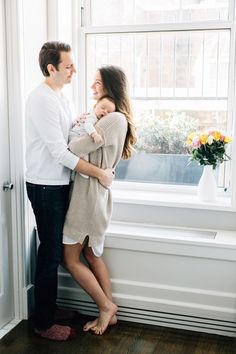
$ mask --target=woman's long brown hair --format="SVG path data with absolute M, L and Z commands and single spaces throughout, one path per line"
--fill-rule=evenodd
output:
M 128 125 L 127 133 L 122 154 L 122 158 L 126 159 L 130 158 L 133 150 L 132 145 L 134 145 L 137 139 L 136 136 L 136 129 L 134 125 L 132 111 L 129 97 L 128 92 L 128 87 L 126 75 L 120 67 L 110 65 L 108 66 L 104 66 L 98 69 L 101 76 L 105 94 L 108 95 L 114 99 L 116 107 L 116 111 L 124 114 L 126 118 Z

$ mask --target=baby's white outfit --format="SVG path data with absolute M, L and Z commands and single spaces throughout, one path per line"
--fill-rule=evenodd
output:
M 73 127 L 70 129 L 69 134 L 69 142 L 74 138 L 75 138 L 82 135 L 87 134 L 91 135 L 93 133 L 97 131 L 95 130 L 94 125 L 98 120 L 94 110 L 92 110 L 88 113 L 85 113 L 80 116 L 77 120 Z M 81 156 L 84 160 L 88 161 L 88 156 L 86 155 L 81 155 Z M 88 176 L 81 174 L 84 178 L 88 178 Z M 72 174 L 72 178 L 73 180 L 73 176 Z
M 69 132 L 69 141 L 70 141 L 75 137 L 77 137 L 87 133 L 87 134 L 91 135 L 92 133 L 96 132 L 96 128 L 95 130 L 94 125 L 98 120 L 94 110 L 92 110 L 88 113 L 82 114 L 79 118 L 76 123 Z

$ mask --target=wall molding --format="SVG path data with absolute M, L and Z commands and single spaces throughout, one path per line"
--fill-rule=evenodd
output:
M 110 271 L 113 291 L 113 297 L 119 308 L 119 318 L 124 320 L 206 332 L 236 336 L 236 281 L 235 277 L 236 257 L 236 236 L 234 232 L 222 231 L 173 228 L 164 228 L 160 226 L 128 223 L 112 222 L 106 234 L 104 257 Z M 58 302 L 61 306 L 77 308 L 80 312 L 93 315 L 97 314 L 96 306 L 65 270 L 61 268 L 59 274 L 59 285 Z
M 203 316 L 197 316 L 182 314 L 180 309 L 180 313 L 151 310 L 146 308 L 144 303 L 140 303 L 138 307 L 136 307 L 137 303 L 130 299 L 130 301 L 124 301 L 124 306 L 120 300 L 115 294 L 114 298 L 115 302 L 119 305 L 118 318 L 120 320 L 145 324 L 182 329 L 229 336 L 236 337 L 236 321 L 227 321 L 218 319 L 214 319 Z M 72 308 L 80 312 L 81 314 L 85 314 L 96 317 L 98 314 L 97 307 L 81 289 L 72 292 L 71 289 L 59 289 L 58 305 L 64 308 Z M 140 306 L 144 305 L 144 307 Z
M 23 94 L 24 90 L 24 81 L 23 54 L 24 48 L 22 34 L 23 30 L 22 13 L 22 0 L 14 0 L 10 1 L 5 1 L 6 31 L 6 44 L 7 66 L 7 86 L 8 102 L 9 124 L 10 146 L 10 158 L 11 180 L 14 186 L 11 192 L 12 230 L 13 271 L 14 277 L 14 292 L 15 314 L 15 318 L 26 318 L 27 314 L 24 311 L 24 301 L 25 301 L 23 288 L 25 279 L 24 249 L 25 243 L 24 237 L 25 233 L 24 190 L 24 159 L 23 146 L 22 142 L 24 134 L 23 132 L 24 98 Z

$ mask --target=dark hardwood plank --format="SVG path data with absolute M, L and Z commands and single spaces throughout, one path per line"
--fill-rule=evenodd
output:
M 236 354 L 236 339 L 228 337 L 207 334 L 161 327 L 131 323 L 120 321 L 117 326 L 110 327 L 103 336 L 97 336 L 90 332 L 87 333 L 83 332 L 83 325 L 89 318 L 81 315 L 71 324 L 78 329 L 78 339 L 68 342 L 54 342 L 35 336 L 31 321 L 23 321 L 4 337 L 0 341 L 0 354 L 83 354 L 180 354 Z

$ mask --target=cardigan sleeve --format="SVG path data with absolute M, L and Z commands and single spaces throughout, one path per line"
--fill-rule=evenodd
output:
M 116 140 L 115 137 L 122 128 L 127 129 L 127 124 L 125 116 L 122 114 L 117 112 L 113 112 L 99 120 L 95 126 L 96 130 L 102 137 L 102 141 L 99 143 L 95 143 L 92 138 L 88 135 L 83 135 L 79 137 L 73 138 L 69 144 L 69 148 L 75 155 L 79 156 L 82 154 L 87 154 L 95 151 L 101 147 L 114 144 Z
M 86 154 L 88 154 L 91 152 L 95 151 L 105 144 L 104 143 L 103 139 L 100 143 L 95 143 L 91 136 L 86 134 L 81 136 L 73 138 L 69 144 L 69 148 L 71 152 L 78 156 Z

